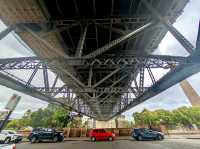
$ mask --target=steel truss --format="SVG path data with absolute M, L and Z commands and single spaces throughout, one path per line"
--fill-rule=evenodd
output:
M 147 22 L 152 19 L 152 15 L 138 15 L 132 16 L 133 15 L 129 16 L 110 17 L 104 18 L 87 18 L 81 19 L 83 18 L 70 19 L 60 20 L 42 21 L 43 22 L 39 21 L 21 21 L 15 24 L 20 25 L 35 24 L 50 25 L 52 24 L 57 27 L 72 27 L 78 25 L 82 22 L 87 22 L 88 24 L 105 25 L 110 25 L 110 24 L 112 20 L 112 24 L 134 24 L 139 23 L 143 24 L 143 23 Z M 170 16 L 165 16 L 163 17 L 167 19 L 173 17 L 169 15 Z
M 16 58 L 0 59 L 0 70 L 24 69 L 43 69 L 43 65 L 44 65 L 49 69 L 51 68 L 46 64 L 49 64 L 56 67 L 55 62 L 60 62 L 58 63 L 62 66 L 68 66 L 66 65 L 73 66 L 89 67 L 91 66 L 94 68 L 105 68 L 114 67 L 131 66 L 137 64 L 141 66 L 141 67 L 150 68 L 167 68 L 165 69 L 173 68 L 178 65 L 183 64 L 190 64 L 195 62 L 191 62 L 188 58 L 179 56 L 173 56 L 153 55 L 147 55 L 143 56 L 139 55 L 130 55 L 128 56 L 123 56 L 120 58 L 99 58 L 91 59 L 71 57 L 67 58 L 59 58 L 41 59 L 37 57 L 30 57 Z
M 145 87 L 144 84 L 145 80 L 144 75 L 144 69 L 148 70 L 150 76 L 151 76 L 153 84 L 156 84 L 156 81 L 151 70 L 151 69 L 156 68 L 170 69 L 174 68 L 179 65 L 188 65 L 197 64 L 199 61 L 192 61 L 185 57 L 164 56 L 156 55 L 142 56 L 136 55 L 128 56 L 123 56 L 119 59 L 108 58 L 106 59 L 97 59 L 71 58 L 73 57 L 67 58 L 43 59 L 36 57 L 15 58 L 3 59 L 0 60 L 0 69 L 1 75 L 5 77 L 9 80 L 11 79 L 18 84 L 24 87 L 23 92 L 31 95 L 35 92 L 39 93 L 43 96 L 50 98 L 51 100 L 47 102 L 59 102 L 59 104 L 66 105 L 70 108 L 80 113 L 88 114 L 86 115 L 91 116 L 95 115 L 88 106 L 88 104 L 94 104 L 93 108 L 97 107 L 97 103 L 104 106 L 104 110 L 110 106 L 116 106 L 116 100 L 122 109 L 129 105 L 135 101 L 137 101 L 137 97 L 138 97 L 148 90 L 151 87 Z M 49 85 L 49 81 L 48 72 L 52 69 L 48 66 L 57 67 L 57 65 L 51 65 L 59 62 L 60 65 L 64 65 L 68 64 L 74 66 L 84 66 L 89 68 L 94 67 L 99 68 L 103 66 L 105 68 L 113 67 L 113 65 L 120 67 L 129 67 L 133 66 L 137 64 L 141 70 L 138 74 L 141 79 L 139 82 L 139 86 L 131 87 L 117 87 L 113 86 L 123 79 L 113 80 L 113 85 L 109 87 L 88 86 L 84 88 L 78 88 L 72 89 L 65 85 L 57 87 L 56 85 L 59 79 L 59 74 L 54 79 L 52 86 Z M 11 73 L 14 70 L 32 70 L 32 74 L 30 76 L 28 80 L 22 79 Z M 39 75 L 43 75 L 44 81 L 44 86 L 33 86 L 32 81 L 40 69 L 44 72 Z M 75 96 L 80 93 L 85 94 L 93 94 L 97 95 L 93 98 L 89 98 L 86 105 L 80 98 Z M 109 111 L 110 114 L 119 112 L 116 110 L 120 110 L 118 105 L 118 108 L 114 108 L 113 111 Z M 122 95 L 121 98 L 115 98 L 110 95 L 118 94 Z M 104 94 L 108 95 L 98 101 L 96 100 Z M 31 93 L 27 92 L 31 88 Z M 13 88 L 17 90 L 19 88 Z
M 190 54 L 187 58 L 188 61 L 193 62 L 190 64 L 181 64 L 177 66 L 157 81 L 150 87 L 147 90 L 137 97 L 137 100 L 134 100 L 130 103 L 123 107 L 117 106 L 116 107 L 116 108 L 118 112 L 110 117 L 111 118 L 112 118 L 139 104 L 156 95 L 179 82 L 196 73 L 200 71 L 200 62 L 199 64 L 200 56 L 200 49 L 199 45 L 200 41 L 200 25 L 197 39 L 196 44 L 196 48 L 194 48 L 192 44 L 177 30 L 173 26 L 172 24 L 164 19 L 151 4 L 146 1 L 148 0 L 142 0 L 142 2 L 157 20 L 158 20 L 165 26 L 167 30 L 169 30 L 172 34 L 179 42 Z
M 196 50 L 189 41 L 174 28 L 170 22 L 166 21 L 167 17 L 161 16 L 159 14 L 146 0 L 142 0 L 142 2 L 152 14 L 143 18 L 140 16 L 124 17 L 96 19 L 80 19 L 62 20 L 42 22 L 20 22 L 7 28 L 7 29 L 0 33 L 0 39 L 4 38 L 7 34 L 17 27 L 21 29 L 20 26 L 49 48 L 56 52 L 56 49 L 46 42 L 43 38 L 25 25 L 36 24 L 37 25 L 42 24 L 47 26 L 52 23 L 56 30 L 58 28 L 66 30 L 74 26 L 79 25 L 84 22 L 86 25 L 81 34 L 78 46 L 75 46 L 72 39 L 73 48 L 76 48 L 76 57 L 62 56 L 62 53 L 58 53 L 59 57 L 42 59 L 37 57 L 28 57 L 18 58 L 0 59 L 0 84 L 45 101 L 54 103 L 83 114 L 100 120 L 108 120 L 121 113 L 154 96 L 190 76 L 200 71 L 200 57 L 199 48 L 200 38 L 198 37 Z M 155 23 L 152 20 L 159 22 L 168 29 L 191 55 L 187 57 L 173 56 L 149 55 L 125 55 L 117 56 L 117 58 L 106 56 L 106 52 L 114 47 L 127 41 L 134 36 Z M 83 48 L 87 32 L 87 27 L 91 24 L 95 24 L 96 39 L 97 45 L 97 49 L 86 55 L 82 55 Z M 98 31 L 96 26 L 99 26 L 109 29 L 122 34 L 122 36 L 99 48 L 98 37 Z M 66 69 L 67 66 L 74 66 L 74 67 L 88 70 L 88 79 L 86 83 L 81 82 L 80 78 Z M 130 24 L 132 23 L 141 23 L 141 27 L 133 31 L 121 30 L 112 28 L 112 24 Z M 107 75 L 100 80 L 93 82 L 93 78 L 95 74 L 94 69 L 103 69 L 109 72 Z M 154 75 L 152 70 L 156 68 L 165 69 L 169 70 L 169 72 L 161 78 L 156 78 Z M 28 79 L 20 78 L 13 72 L 16 70 L 21 70 L 22 72 L 31 70 L 32 72 Z M 69 86 L 66 84 L 58 85 L 61 80 L 63 75 L 64 75 L 71 79 L 75 85 Z M 36 85 L 33 83 L 38 74 L 43 77 L 43 86 Z M 145 86 L 146 79 L 145 72 L 147 72 L 150 77 L 152 84 L 149 86 Z M 50 78 L 50 74 L 51 69 L 54 72 L 59 70 L 57 74 L 52 78 Z M 110 86 L 102 87 L 100 84 L 111 81 Z M 126 80 L 126 84 L 130 84 L 129 85 L 119 86 L 119 84 L 124 83 L 122 80 Z M 131 82 L 134 81 L 134 86 L 130 86 Z M 128 73 L 122 72 L 125 68 Z M 101 57 L 95 58 L 103 54 L 104 54 L 102 58 Z M 42 73 L 38 73 L 41 69 Z M 77 14 L 79 13 L 77 9 Z

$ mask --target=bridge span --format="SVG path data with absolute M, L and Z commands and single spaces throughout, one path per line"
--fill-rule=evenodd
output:
M 1 19 L 8 27 L 0 33 L 0 40 L 7 36 L 11 31 L 15 32 L 21 40 L 26 43 L 35 54 L 33 57 L 27 57 L 0 59 L 0 84 L 42 100 L 63 106 L 63 107 L 99 120 L 108 120 L 137 105 L 145 101 L 190 76 L 200 71 L 199 55 L 200 45 L 199 35 L 195 47 L 172 25 L 181 14 L 189 0 L 174 0 L 170 1 L 162 0 L 103 0 L 99 1 L 95 0 L 70 0 L 66 1 L 52 0 L 0 0 L 0 15 Z M 159 55 L 152 55 L 153 52 L 164 37 L 168 30 L 190 55 L 188 57 Z M 156 78 L 154 69 L 164 69 L 167 73 L 160 78 Z M 25 77 L 15 74 L 19 70 Z M 36 78 L 40 83 L 34 83 Z

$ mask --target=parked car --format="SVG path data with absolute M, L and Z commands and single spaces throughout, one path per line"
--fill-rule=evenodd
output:
M 164 138 L 164 134 L 160 132 L 145 128 L 135 128 L 134 130 L 133 128 L 132 134 L 131 132 L 132 137 L 139 141 L 144 140 L 163 140 Z
M 11 142 L 17 143 L 21 142 L 23 138 L 22 134 L 18 134 L 18 133 L 12 130 L 2 130 L 0 134 L 0 142 L 2 142 L 6 144 L 10 143 Z
M 35 128 L 37 129 L 33 129 L 33 131 L 31 133 L 28 137 L 28 138 L 31 143 L 36 143 L 44 141 L 62 142 L 64 140 L 64 136 L 62 132 L 58 131 L 54 130 L 56 129 L 48 128 Z
M 16 149 L 16 145 L 14 144 L 0 144 L 0 149 Z
M 107 132 L 106 130 L 102 129 L 94 129 L 90 131 L 89 136 L 91 140 L 91 141 L 95 142 L 93 141 L 100 140 L 104 140 L 113 141 L 115 138 L 115 134 L 111 132 Z

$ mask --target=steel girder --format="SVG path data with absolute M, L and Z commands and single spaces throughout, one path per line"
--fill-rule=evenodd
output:
M 73 66 L 81 66 L 82 68 L 91 66 L 94 68 L 104 68 L 115 67 L 132 66 L 135 64 L 137 64 L 146 68 L 165 68 L 167 69 L 172 68 L 180 64 L 190 64 L 191 62 L 186 57 L 176 56 L 153 55 L 152 55 L 125 55 L 118 58 L 108 58 L 110 57 L 104 58 L 100 58 L 90 59 L 73 57 L 63 58 L 62 57 L 58 58 L 43 59 L 36 57 L 30 57 L 14 58 L 10 58 L 0 59 L 0 70 L 4 70 L 23 69 L 43 69 L 43 67 L 40 63 L 47 64 L 51 64 L 51 66 L 55 66 L 56 68 L 55 62 L 59 62 L 60 66 L 68 66 L 66 65 Z M 48 65 L 48 69 L 50 69 Z
M 97 113 L 98 111 L 99 105 L 109 109 L 114 106 L 118 106 L 109 112 L 110 116 L 112 116 L 119 112 L 119 111 L 128 107 L 135 102 L 139 103 L 138 98 L 149 90 L 152 87 L 146 87 L 143 83 L 145 82 L 144 73 L 144 69 L 148 69 L 148 73 L 151 65 L 148 65 L 151 63 L 155 65 L 152 68 L 174 68 L 179 65 L 189 66 L 193 65 L 197 66 L 199 62 L 196 58 L 196 61 L 191 60 L 191 58 L 182 57 L 166 56 L 153 55 L 149 56 L 145 56 L 133 55 L 132 58 L 129 54 L 129 56 L 123 56 L 120 63 L 115 63 L 120 69 L 128 65 L 133 67 L 136 63 L 126 63 L 126 60 L 131 59 L 135 61 L 143 69 L 142 73 L 137 74 L 142 78 L 139 86 L 131 87 L 120 87 L 114 86 L 127 76 L 122 76 L 122 78 L 117 79 L 113 81 L 113 85 L 109 87 L 86 86 L 85 88 L 80 88 L 72 89 L 64 85 L 60 87 L 56 86 L 60 75 L 55 76 L 52 86 L 49 85 L 48 70 L 52 70 L 46 65 L 51 63 L 53 61 L 59 61 L 60 65 L 62 60 L 66 65 L 66 60 L 75 61 L 89 60 L 91 59 L 69 58 L 42 59 L 35 57 L 16 58 L 2 59 L 0 61 L 0 67 L 1 77 L 5 80 L 19 84 L 17 87 L 4 82 L 0 82 L 1 84 L 19 91 L 21 91 L 34 97 L 47 101 L 57 102 L 78 112 L 83 113 L 87 115 L 95 117 L 95 115 L 87 105 L 88 104 L 93 104 L 93 108 L 97 107 Z M 23 80 L 12 74 L 11 74 L 13 70 L 33 70 L 33 71 L 28 80 Z M 32 81 L 38 72 L 39 68 L 44 72 L 40 74 L 43 75 L 44 81 L 44 86 L 33 86 Z M 85 94 L 95 94 L 94 98 L 88 98 L 86 105 L 80 98 L 75 95 L 80 93 Z M 88 67 L 94 67 L 102 64 L 101 63 L 97 64 L 93 63 L 88 65 Z M 122 94 L 121 98 L 114 97 L 114 95 L 119 95 L 117 94 Z M 154 85 L 158 85 L 154 78 Z M 106 60 L 103 61 L 110 61 L 110 57 Z M 151 77 L 154 77 L 152 71 L 151 73 Z M 164 66 L 168 63 L 168 67 Z M 94 59 L 95 62 L 99 59 Z M 76 62 L 75 66 L 79 65 Z M 83 63 L 78 63 L 82 66 Z M 124 62 L 123 66 L 121 62 Z M 98 98 L 102 96 L 104 98 Z M 76 100 L 79 99 L 79 102 Z M 104 97 L 103 95 L 107 95 Z M 31 92 L 28 91 L 31 90 Z
M 31 96 L 42 100 L 51 103 L 60 105 L 67 109 L 69 109 L 79 113 L 81 113 L 90 117 L 95 117 L 94 113 L 93 113 L 87 105 L 83 103 L 78 103 L 77 100 L 79 98 L 74 97 L 70 98 L 57 98 L 57 99 L 52 96 L 51 96 L 48 94 L 43 94 L 42 92 L 38 91 L 31 86 L 33 85 L 29 85 L 29 87 L 24 80 L 19 80 L 19 77 L 17 81 L 16 76 L 14 76 L 5 72 L 1 72 L 0 75 L 0 84 L 9 88 L 16 90 L 20 92 L 22 92 Z M 82 107 L 78 109 L 77 107 Z
M 74 56 L 81 57 L 83 52 L 82 52 L 85 41 L 86 36 L 87 32 L 87 25 L 86 25 L 83 32 L 82 33 L 80 37 L 80 38 L 77 48 L 76 55 Z
M 12 25 L 6 28 L 6 29 L 1 32 L 0 33 L 0 40 L 4 38 L 6 36 L 12 31 L 13 31 L 16 26 L 14 25 Z
M 140 23 L 143 24 L 146 22 L 147 22 L 152 19 L 152 15 L 141 15 L 137 14 L 139 15 L 123 16 L 116 17 L 118 16 L 113 17 L 101 18 L 87 18 L 81 19 L 83 18 L 71 19 L 66 19 L 42 21 L 24 21 L 16 22 L 16 24 L 21 25 L 28 25 L 32 24 L 32 25 L 36 24 L 41 25 L 49 25 L 53 24 L 54 26 L 59 28 L 62 27 L 72 27 L 80 24 L 80 22 L 87 22 L 88 24 L 105 25 L 110 25 L 111 21 L 113 25 L 114 24 L 136 24 Z M 173 16 L 167 15 L 169 16 L 164 16 L 164 18 L 168 19 L 172 17 Z
M 85 58 L 89 59 L 94 58 L 110 50 L 114 47 L 122 43 L 123 42 L 124 42 L 131 38 L 135 35 L 148 28 L 154 24 L 153 22 L 150 22 L 133 31 L 114 40 L 103 46 L 88 54 L 84 56 Z
M 161 79 L 154 84 L 153 86 L 149 87 L 146 91 L 131 102 L 126 106 L 119 109 L 118 108 L 118 112 L 111 117 L 109 119 L 114 117 L 139 104 L 160 93 L 161 92 L 176 84 L 190 76 L 200 71 L 200 64 L 190 64 L 186 65 L 185 64 L 178 66 L 178 67 L 167 74 Z M 195 57 L 191 57 L 191 61 L 193 58 Z

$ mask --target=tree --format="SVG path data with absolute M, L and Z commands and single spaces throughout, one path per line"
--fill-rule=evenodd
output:
M 18 129 L 22 129 L 28 126 L 37 127 L 47 127 L 60 128 L 67 127 L 71 120 L 71 118 L 69 114 L 69 111 L 63 108 L 56 105 L 49 104 L 47 108 L 43 109 L 38 109 L 37 111 L 33 112 L 30 111 L 32 110 L 28 110 L 21 119 L 17 120 L 13 120 L 8 123 L 7 128 Z
M 194 124 L 198 127 L 200 127 L 200 107 L 183 107 L 170 111 L 169 111 L 161 109 L 153 111 L 150 111 L 146 109 L 139 113 L 133 113 L 133 116 L 135 120 L 136 125 L 150 125 L 148 126 L 154 125 L 158 125 L 163 124 L 167 126 L 176 126 L 180 125 L 188 127 L 192 127 L 193 123 Z
M 21 127 L 21 125 L 20 120 L 19 120 L 15 119 L 17 120 L 12 120 L 9 122 L 8 123 L 6 126 L 6 130 L 7 129 L 19 130 Z
M 70 124 L 70 127 L 75 128 L 81 128 L 82 126 L 82 120 L 78 118 L 74 118 L 74 120 L 73 118 Z
M 55 123 L 56 128 L 57 127 L 62 127 L 60 128 L 67 127 L 71 120 L 71 118 L 68 111 L 67 111 L 62 108 L 58 109 L 57 108 L 56 112 L 53 113 L 53 117 L 52 117 Z

